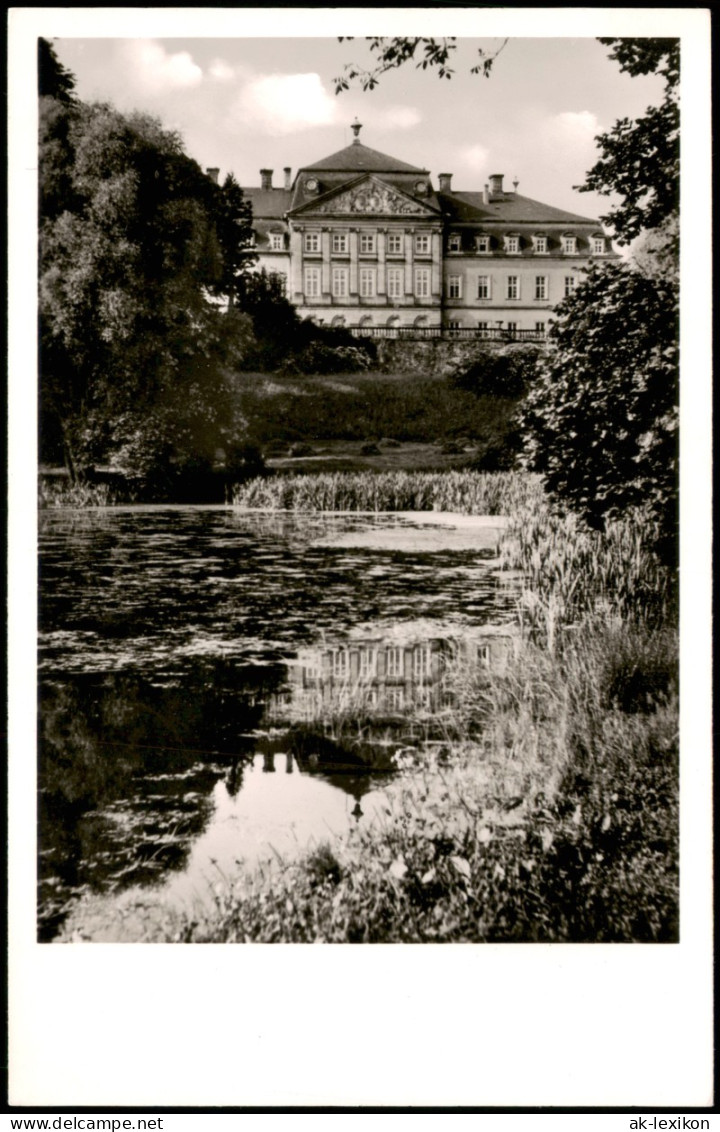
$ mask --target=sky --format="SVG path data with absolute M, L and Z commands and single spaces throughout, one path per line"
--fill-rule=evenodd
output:
M 78 96 L 86 100 L 108 100 L 120 109 L 149 111 L 182 136 L 187 152 L 204 167 L 219 166 L 222 177 L 231 170 L 243 186 L 260 185 L 259 168 L 274 169 L 274 184 L 282 184 L 284 166 L 296 169 L 333 153 L 353 141 L 349 125 L 357 117 L 363 125 L 361 140 L 367 145 L 432 172 L 451 172 L 455 190 L 479 190 L 491 173 L 504 173 L 507 185 L 517 177 L 523 195 L 593 218 L 607 212 L 609 199 L 573 191 L 597 159 L 596 135 L 610 129 L 618 117 L 636 117 L 662 97 L 662 81 L 653 76 L 634 78 L 624 75 L 595 37 L 507 39 L 459 37 L 450 81 L 410 64 L 383 76 L 375 91 L 363 92 L 358 85 L 336 96 L 333 81 L 349 62 L 369 66 L 372 59 L 364 36 L 340 43 L 337 36 L 246 37 L 59 37 L 52 40 L 59 59 L 76 75 Z M 489 79 L 469 73 L 481 50 L 499 52 Z

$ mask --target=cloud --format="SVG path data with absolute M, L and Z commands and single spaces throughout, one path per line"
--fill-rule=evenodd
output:
M 152 40 L 134 40 L 125 42 L 122 46 L 123 63 L 131 70 L 131 85 L 145 93 L 160 94 L 167 90 L 193 87 L 201 83 L 203 76 L 202 69 L 194 61 L 189 52 L 185 51 L 169 54 L 162 45 Z
M 417 108 L 408 106 L 396 105 L 398 106 L 391 106 L 382 113 L 382 123 L 383 127 L 399 129 L 407 129 L 412 128 L 419 124 L 422 120 L 422 115 Z
M 222 59 L 214 59 L 211 63 L 208 69 L 209 76 L 219 82 L 230 82 L 235 76 L 235 70 Z
M 592 143 L 594 138 L 599 132 L 599 123 L 596 115 L 589 111 L 572 112 L 568 111 L 557 114 L 546 121 L 545 128 L 545 133 L 567 144 L 577 143 L 585 145 Z
M 478 172 L 488 168 L 489 151 L 478 143 L 464 148 L 460 152 L 460 161 L 462 166 L 468 170 L 474 172 Z
M 239 93 L 234 105 L 235 112 L 242 116 L 243 127 L 264 131 L 274 135 L 290 134 L 299 130 L 334 124 L 337 119 L 337 104 L 324 87 L 319 75 L 314 73 L 262 75 L 250 80 Z

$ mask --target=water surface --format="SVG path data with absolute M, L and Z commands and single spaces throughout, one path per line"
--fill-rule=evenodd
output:
M 315 723 L 349 687 L 361 685 L 376 709 L 393 714 L 397 747 L 403 744 L 402 712 L 435 709 L 437 652 L 450 624 L 459 637 L 513 618 L 515 595 L 491 573 L 490 552 L 466 549 L 390 550 L 349 534 L 399 528 L 396 517 L 251 515 L 223 508 L 144 508 L 43 512 L 40 527 L 40 736 L 39 769 L 40 935 L 47 940 L 56 934 L 70 905 L 81 893 L 153 884 L 186 900 L 202 894 L 220 871 L 295 851 L 379 816 L 393 772 L 393 745 L 343 752 Z M 475 655 L 487 660 L 488 648 L 480 644 Z

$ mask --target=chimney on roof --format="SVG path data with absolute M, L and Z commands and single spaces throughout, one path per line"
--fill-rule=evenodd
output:
M 503 174 L 495 174 L 490 176 L 490 193 L 491 197 L 502 196 L 503 194 Z
M 484 184 L 483 197 L 483 202 L 486 206 L 490 201 L 490 192 L 488 183 Z
M 452 191 L 451 186 L 451 182 L 453 174 L 449 173 L 438 173 L 439 187 L 440 192 L 451 193 Z
M 205 169 L 207 175 L 215 184 L 219 184 L 219 174 L 220 170 L 219 167 L 209 167 Z
M 273 170 L 269 169 L 260 169 L 261 183 L 261 188 L 264 190 L 268 190 L 272 189 L 272 184 Z
M 283 171 L 284 175 L 284 186 L 285 190 L 291 190 L 291 167 L 284 167 Z

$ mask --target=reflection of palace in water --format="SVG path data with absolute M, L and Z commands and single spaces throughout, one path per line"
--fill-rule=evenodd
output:
M 324 709 L 359 708 L 391 713 L 414 709 L 434 711 L 452 702 L 445 679 L 449 666 L 460 665 L 472 670 L 501 671 L 514 647 L 516 632 L 512 626 L 494 627 L 487 626 L 445 637 L 411 636 L 368 636 L 302 650 L 289 668 L 287 688 L 272 697 L 271 710 L 286 718 L 306 720 Z

